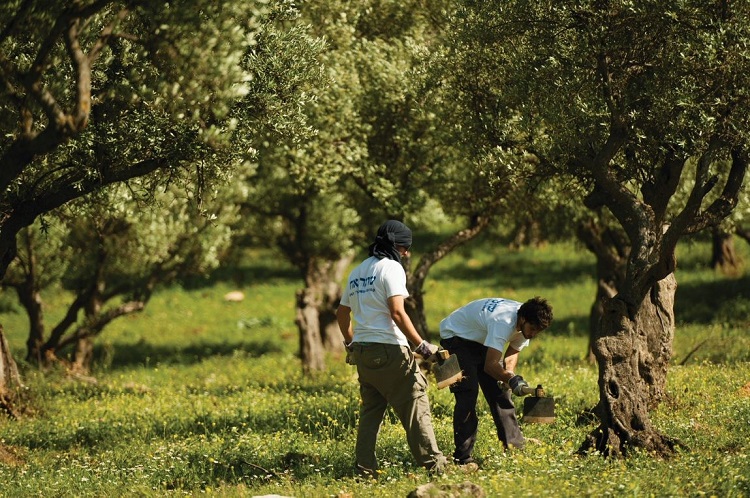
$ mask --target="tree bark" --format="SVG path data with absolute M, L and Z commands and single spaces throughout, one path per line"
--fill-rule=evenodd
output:
M 305 279 L 305 287 L 297 291 L 296 298 L 296 322 L 299 334 L 300 357 L 302 364 L 303 372 L 308 373 L 325 370 L 325 354 L 327 350 L 340 351 L 344 348 L 341 336 L 335 317 L 335 308 L 338 304 L 342 292 L 340 283 L 354 255 L 346 255 L 334 261 L 313 258 L 308 262 Z
M 319 312 L 318 308 L 321 291 L 318 284 L 311 284 L 297 292 L 297 303 L 296 322 L 299 332 L 299 340 L 300 355 L 303 371 L 309 373 L 316 371 L 321 371 L 325 369 L 325 355 L 320 328 Z
M 76 342 L 72 360 L 72 367 L 74 372 L 86 375 L 90 372 L 94 354 L 94 343 L 91 337 L 85 336 L 78 339 Z
M 720 229 L 719 227 L 712 230 L 712 259 L 711 264 L 714 269 L 719 271 L 726 275 L 737 275 L 741 272 L 742 264 L 741 259 L 735 250 L 733 234 Z
M 15 362 L 11 354 L 9 346 L 3 332 L 2 324 L 0 327 L 0 413 L 4 413 L 13 418 L 19 418 L 15 406 L 14 408 L 18 390 L 22 385 L 21 379 Z
M 323 296 L 323 301 L 320 310 L 320 327 L 324 348 L 327 352 L 331 352 L 337 355 L 341 355 L 344 351 L 344 347 L 336 316 L 336 310 L 338 306 L 343 292 L 341 284 L 346 275 L 350 265 L 355 257 L 353 253 L 341 258 L 332 264 L 332 274 L 325 284 Z
M 27 353 L 26 360 L 30 362 L 42 363 L 42 353 L 41 349 L 44 342 L 44 334 L 45 330 L 42 298 L 35 280 L 34 270 L 30 270 L 25 276 L 24 280 L 20 282 L 6 282 L 4 286 L 11 287 L 15 289 L 19 301 L 25 310 L 29 319 L 29 332 L 26 344 L 27 346 Z
M 590 311 L 589 324 L 589 336 L 588 353 L 589 361 L 594 362 L 593 344 L 596 339 L 602 317 L 604 313 L 604 302 L 614 297 L 625 280 L 627 264 L 627 260 L 630 250 L 626 236 L 617 230 L 607 226 L 603 223 L 591 219 L 578 225 L 577 233 L 578 239 L 596 256 L 596 270 L 597 286 L 596 295 Z
M 578 452 L 585 453 L 595 450 L 607 456 L 627 456 L 630 449 L 636 447 L 662 455 L 671 454 L 679 442 L 659 433 L 651 423 L 649 413 L 665 396 L 668 364 L 672 354 L 672 345 L 675 327 L 673 309 L 676 286 L 675 275 L 671 274 L 654 285 L 634 316 L 630 316 L 628 305 L 617 296 L 603 302 L 604 312 L 601 322 L 600 332 L 593 346 L 599 369 L 600 406 L 598 411 L 600 426 L 587 437 Z

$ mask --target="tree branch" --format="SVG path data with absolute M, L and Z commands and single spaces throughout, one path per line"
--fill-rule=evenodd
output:
M 65 133 L 71 135 L 83 130 L 88 122 L 91 106 L 91 70 L 89 59 L 84 53 L 80 45 L 79 36 L 80 19 L 75 19 L 70 25 L 65 34 L 65 45 L 71 60 L 76 79 L 74 108 L 72 114 L 66 121 Z
M 34 0 L 24 0 L 20 7 L 16 12 L 16 13 L 8 22 L 5 27 L 0 34 L 0 44 L 4 42 L 10 35 L 15 29 L 19 23 L 26 15 L 30 10 Z
M 645 202 L 651 206 L 658 224 L 662 224 L 670 200 L 678 188 L 685 163 L 685 158 L 677 156 L 674 152 L 670 152 L 657 172 L 653 181 L 647 181 L 642 184 L 641 191 Z
M 721 195 L 705 210 L 699 215 L 693 221 L 686 229 L 686 233 L 694 233 L 707 227 L 716 224 L 730 214 L 732 210 L 737 204 L 739 196 L 748 168 L 748 160 L 747 153 L 743 150 L 737 149 L 733 149 L 731 153 L 732 159 L 732 163 L 728 177 Z
M 56 349 L 60 350 L 82 339 L 96 336 L 110 323 L 118 317 L 142 311 L 145 307 L 145 301 L 133 300 L 120 305 L 94 317 L 91 320 L 77 328 L 73 334 L 60 341 Z
M 486 228 L 491 220 L 493 215 L 504 199 L 500 198 L 496 198 L 482 212 L 470 217 L 470 222 L 468 227 L 459 231 L 441 243 L 433 250 L 421 257 L 419 262 L 412 274 L 412 279 L 419 281 L 423 281 L 432 266 L 443 258 L 454 249 L 459 246 L 474 238 Z

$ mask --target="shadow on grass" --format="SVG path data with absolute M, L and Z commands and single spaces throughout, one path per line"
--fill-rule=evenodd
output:
M 182 285 L 187 289 L 199 289 L 207 287 L 211 287 L 218 283 L 226 282 L 231 283 L 236 286 L 242 286 L 259 282 L 276 281 L 301 282 L 301 277 L 299 271 L 292 267 L 278 266 L 265 259 L 256 263 L 248 264 L 242 264 L 237 266 L 231 265 L 222 265 L 207 278 L 201 278 L 197 277 L 183 280 Z
M 563 263 L 535 262 L 526 260 L 522 254 L 510 261 L 505 260 L 475 267 L 467 265 L 458 265 L 445 269 L 435 270 L 434 278 L 439 279 L 489 282 L 498 288 L 552 287 L 579 280 L 583 278 L 592 278 L 595 268 L 590 264 L 585 262 L 575 263 L 567 262 Z
M 129 345 L 118 345 L 114 351 L 100 347 L 95 348 L 94 354 L 95 362 L 100 364 L 108 356 L 112 356 L 112 360 L 108 365 L 108 369 L 113 370 L 127 367 L 159 364 L 174 365 L 187 365 L 199 363 L 210 357 L 221 356 L 230 356 L 239 352 L 251 357 L 259 357 L 269 353 L 281 352 L 282 348 L 277 344 L 271 341 L 225 342 L 192 344 L 187 346 L 174 346 L 156 345 L 143 341 Z
M 682 284 L 678 283 L 675 298 L 675 318 L 678 323 L 691 323 L 706 324 L 720 322 L 750 321 L 750 275 L 737 279 L 723 279 L 718 281 Z

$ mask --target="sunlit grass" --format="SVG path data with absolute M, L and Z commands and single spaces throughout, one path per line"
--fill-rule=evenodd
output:
M 284 267 L 264 273 L 256 267 L 252 272 L 206 285 L 179 286 L 158 292 L 144 313 L 114 323 L 98 340 L 95 383 L 67 377 L 60 369 L 43 374 L 21 364 L 29 409 L 21 421 L 0 421 L 0 479 L 2 496 L 147 496 L 211 494 L 244 497 L 268 494 L 291 496 L 404 496 L 430 478 L 413 463 L 399 421 L 389 412 L 382 429 L 378 449 L 383 474 L 377 483 L 355 480 L 352 465 L 359 401 L 355 370 L 341 362 L 330 361 L 328 371 L 312 377 L 301 374 L 293 305 L 297 282 Z M 586 358 L 588 312 L 594 293 L 592 257 L 571 243 L 513 252 L 501 248 L 453 255 L 437 265 L 427 282 L 427 319 L 434 334 L 441 317 L 473 297 L 500 296 L 524 300 L 537 294 L 548 298 L 555 308 L 555 324 L 522 353 L 519 369 L 531 383 L 541 383 L 557 402 L 555 424 L 524 424 L 525 434 L 542 442 L 521 452 L 505 453 L 498 442 L 484 401 L 479 399 L 480 435 L 474 452 L 483 469 L 470 477 L 454 472 L 434 480 L 444 484 L 473 480 L 490 496 L 559 496 L 750 496 L 750 346 L 742 312 L 749 299 L 739 287 L 743 277 L 722 277 L 701 263 L 706 247 L 694 248 L 678 276 L 678 322 L 667 398 L 651 416 L 660 430 L 685 444 L 673 459 L 662 460 L 640 453 L 622 462 L 576 456 L 576 450 L 595 424 L 581 415 L 598 401 L 597 370 Z M 446 454 L 452 452 L 452 396 L 448 390 L 437 390 L 433 384 L 429 390 L 437 441 Z M 4 314 L 1 318 L 13 348 L 22 358 L 26 324 L 20 314 Z M 226 303 L 222 297 L 230 290 L 242 290 L 247 298 L 241 303 Z M 700 289 L 706 284 L 711 291 L 704 296 Z M 63 302 L 59 296 L 50 296 L 50 302 Z

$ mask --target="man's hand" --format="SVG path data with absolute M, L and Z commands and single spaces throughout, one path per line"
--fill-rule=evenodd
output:
M 515 375 L 509 379 L 508 384 L 513 392 L 517 396 L 522 396 L 526 395 L 530 393 L 530 389 L 528 383 L 519 375 Z
M 426 360 L 433 356 L 438 350 L 438 347 L 424 340 L 413 350 L 414 353 L 419 355 Z
M 356 362 L 355 362 L 352 354 L 354 350 L 351 342 L 347 343 L 346 341 L 342 341 L 345 347 L 346 352 L 346 356 L 345 360 L 347 364 L 352 365 L 356 365 Z

